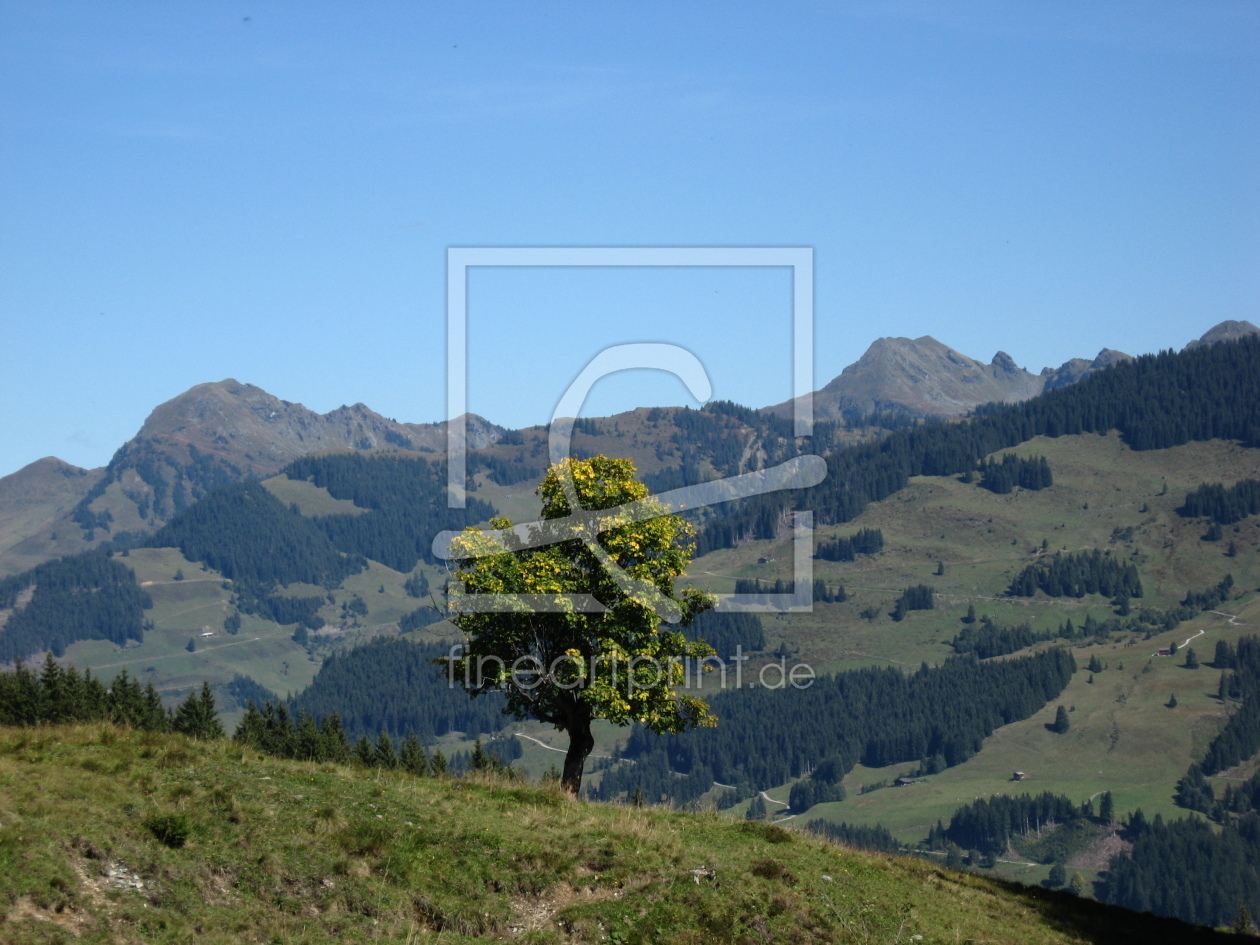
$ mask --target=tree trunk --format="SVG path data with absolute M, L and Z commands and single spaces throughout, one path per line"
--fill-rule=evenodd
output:
M 581 787 L 585 760 L 595 745 L 591 731 L 590 718 L 586 717 L 575 721 L 569 727 L 570 742 L 565 760 L 561 783 L 568 792 L 576 798 L 579 794 Z

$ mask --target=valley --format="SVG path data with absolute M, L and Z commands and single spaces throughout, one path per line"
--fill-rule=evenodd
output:
M 795 792 L 824 758 L 827 732 L 819 732 L 773 783 L 748 779 L 737 759 L 718 759 L 728 772 L 692 789 L 705 768 L 674 768 L 679 794 L 651 766 L 640 730 L 596 723 L 585 785 L 592 796 L 625 801 L 645 783 L 651 799 L 799 828 L 815 823 L 886 829 L 905 849 L 920 850 L 935 826 L 986 797 L 1047 792 L 1079 804 L 1109 794 L 1117 819 L 1063 833 L 1026 835 L 982 871 L 1024 883 L 1042 884 L 1056 865 L 1078 874 L 1086 894 L 1105 888 L 1110 857 L 1132 848 L 1119 824 L 1140 808 L 1146 817 L 1208 819 L 1178 804 L 1179 783 L 1212 745 L 1239 703 L 1220 698 L 1222 668 L 1211 664 L 1217 647 L 1260 635 L 1260 515 L 1246 514 L 1224 525 L 1184 514 L 1187 495 L 1203 485 L 1260 480 L 1260 453 L 1245 437 L 1159 432 L 1160 415 L 1119 406 L 1123 426 L 1036 432 L 1076 390 L 1116 391 L 1115 371 L 1180 369 L 1213 357 L 1234 357 L 1236 402 L 1212 408 L 1244 427 L 1256 368 L 1225 347 L 1207 345 L 1164 360 L 1112 358 L 1022 406 L 987 408 L 971 420 L 864 416 L 823 422 L 812 445 L 855 484 L 885 478 L 874 494 L 844 495 L 845 482 L 827 482 L 828 507 L 814 533 L 813 579 L 824 594 L 809 613 L 760 615 L 747 673 L 781 660 L 810 665 L 816 674 L 860 674 L 883 668 L 945 680 L 963 648 L 984 640 L 986 663 L 1012 664 L 1067 646 L 1077 669 L 1035 702 L 992 706 L 1003 715 L 977 741 L 939 762 L 903 746 L 880 751 L 900 759 L 872 768 L 861 740 L 847 733 L 837 790 L 844 798 L 796 808 Z M 0 619 L 31 634 L 68 601 L 22 575 L 54 554 L 88 550 L 130 570 L 148 605 L 134 614 L 144 631 L 120 645 L 88 626 L 55 651 L 58 660 L 108 680 L 124 671 L 174 704 L 208 681 L 229 732 L 253 699 L 289 699 L 315 687 L 329 658 L 389 638 L 444 650 L 463 636 L 439 611 L 449 571 L 427 546 L 435 528 L 485 524 L 493 513 L 519 521 L 537 518 L 547 431 L 474 426 L 467 513 L 448 510 L 439 488 L 446 471 L 432 426 L 396 424 L 359 407 L 323 417 L 318 449 L 298 455 L 292 432 L 318 422 L 279 400 L 284 435 L 264 452 L 258 445 L 258 405 L 276 400 L 255 388 L 224 381 L 168 403 L 104 474 L 48 464 L 0 480 L 0 557 L 13 597 Z M 658 407 L 578 422 L 573 453 L 630 457 L 649 486 L 658 490 L 775 464 L 809 447 L 789 437 L 776 414 L 718 403 L 700 411 Z M 699 548 L 685 583 L 718 595 L 792 580 L 788 510 L 809 507 L 810 492 L 697 513 Z M 497 736 L 513 744 L 516 770 L 538 780 L 562 762 L 567 738 L 537 721 L 509 721 Z M 1048 569 L 1077 570 L 1090 561 L 1131 575 L 1133 593 L 1046 593 Z M 500 725 L 465 728 L 425 716 L 435 726 L 429 745 L 465 765 L 478 737 L 494 736 Z M 1005 462 L 1049 470 L 1034 487 L 987 484 L 983 470 Z M 189 431 L 182 420 L 206 412 L 207 397 L 255 419 Z M 861 532 L 879 536 L 879 550 L 830 561 L 823 548 Z M 1257 755 L 1207 777 L 1215 794 L 1247 781 L 1257 769 Z M 253 466 L 222 445 L 214 455 L 195 445 L 225 438 L 224 429 L 249 439 Z M 379 714 L 396 739 L 415 721 L 404 703 L 389 703 Z M 773 724 L 743 732 L 745 751 L 773 750 Z M 325 445 L 342 428 L 380 436 L 352 448 Z M 967 704 L 947 701 L 945 727 L 964 720 Z M 675 738 L 700 748 L 700 732 Z M 977 443 L 1010 443 L 969 455 Z M 893 726 L 889 708 L 871 724 Z M 915 588 L 928 605 L 905 603 Z

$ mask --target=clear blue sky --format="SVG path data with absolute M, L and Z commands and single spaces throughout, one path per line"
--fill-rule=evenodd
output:
M 423 3 L 267 3 L 7 3 L 0 7 L 0 476 L 49 453 L 83 466 L 102 465 L 156 404 L 199 382 L 235 377 L 322 412 L 358 400 L 396 419 L 426 421 L 444 416 L 445 247 L 456 245 L 793 245 L 817 250 L 817 385 L 825 383 L 880 335 L 932 336 L 985 361 L 1001 348 L 1033 371 L 1110 346 L 1136 353 L 1181 345 L 1224 318 L 1260 319 L 1260 7 L 1253 3 Z M 760 406 L 788 396 L 787 284 L 782 271 L 605 272 L 484 270 L 471 279 L 470 408 L 509 426 L 545 421 L 566 384 L 603 345 L 632 339 L 686 342 L 709 366 L 717 396 Z M 601 383 L 589 413 L 685 400 L 676 381 L 632 374 Z

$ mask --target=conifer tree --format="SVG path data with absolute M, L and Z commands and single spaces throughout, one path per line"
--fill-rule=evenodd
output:
M 439 749 L 435 749 L 430 758 L 429 763 L 430 770 L 435 777 L 443 777 L 447 773 L 448 767 L 448 762 L 443 752 Z
M 428 773 L 428 763 L 423 749 L 414 733 L 410 733 L 403 739 L 399 760 L 400 766 L 413 775 L 422 776 Z
M 172 717 L 171 727 L 175 731 L 195 739 L 206 740 L 224 737 L 225 733 L 217 714 L 214 697 L 208 682 L 203 681 L 200 691 L 191 693 L 177 709 Z
M 1064 706 L 1059 705 L 1056 710 L 1055 719 L 1051 727 L 1053 731 L 1059 734 L 1064 734 L 1069 730 L 1070 724 L 1068 713 Z
M 379 735 L 373 753 L 373 764 L 377 767 L 389 769 L 397 767 L 398 763 L 398 758 L 388 733 L 382 731 Z

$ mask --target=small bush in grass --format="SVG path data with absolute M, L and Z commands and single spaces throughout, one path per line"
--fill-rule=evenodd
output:
M 168 847 L 175 849 L 183 847 L 189 838 L 191 831 L 191 826 L 187 816 L 181 813 L 153 815 L 144 822 L 144 826 L 153 834 L 155 838 Z
M 737 829 L 744 833 L 751 834 L 771 843 L 787 843 L 792 841 L 792 835 L 786 830 L 777 826 L 754 821 L 744 821 L 739 824 Z

